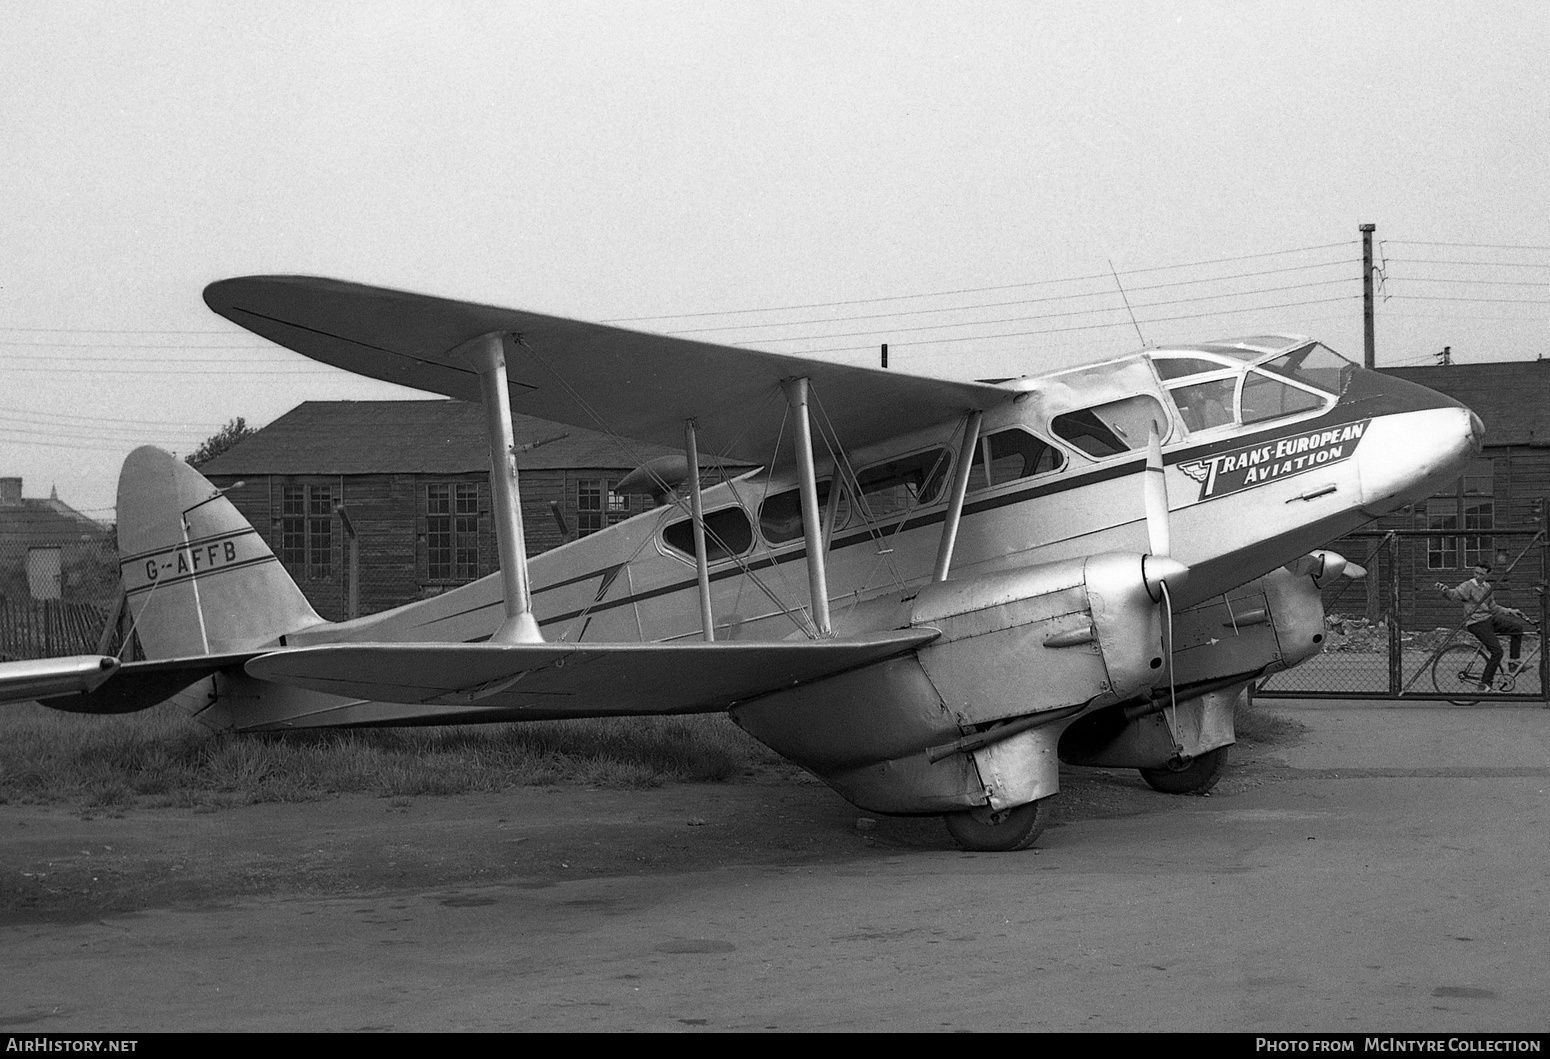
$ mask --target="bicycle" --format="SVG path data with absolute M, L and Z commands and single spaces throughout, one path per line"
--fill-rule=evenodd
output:
M 1449 701 L 1457 705 L 1473 705 L 1479 702 L 1480 686 L 1490 657 L 1484 647 L 1468 643 L 1455 643 L 1438 653 L 1431 666 L 1433 686 L 1438 692 L 1449 696 Z M 1516 660 L 1503 659 L 1491 687 L 1491 693 L 1508 694 L 1513 693 L 1518 678 L 1526 673 L 1537 674 L 1537 659 L 1542 646 L 1542 639 L 1538 628 L 1530 628 L 1524 632 L 1525 640 L 1533 639 L 1533 647 Z

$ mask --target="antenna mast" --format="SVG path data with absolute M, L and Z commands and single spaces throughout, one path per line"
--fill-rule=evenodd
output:
M 1123 300 L 1133 326 L 1143 347 L 1150 347 L 1141 331 L 1128 301 L 1128 297 L 1112 263 L 1112 259 L 1108 259 L 1110 269 Z

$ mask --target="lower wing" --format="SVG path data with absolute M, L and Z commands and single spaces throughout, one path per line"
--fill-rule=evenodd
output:
M 466 706 L 540 712 L 547 716 L 647 715 L 720 711 L 743 701 L 893 657 L 936 639 L 937 630 L 901 630 L 858 639 L 792 642 L 564 644 L 343 644 L 289 649 L 265 654 L 246 663 L 247 674 L 263 681 L 370 701 L 424 705 L 424 715 L 395 710 L 392 724 L 444 717 L 447 707 Z

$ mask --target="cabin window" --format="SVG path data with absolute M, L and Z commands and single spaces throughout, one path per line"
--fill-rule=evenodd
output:
M 760 506 L 759 513 L 760 533 L 769 544 L 779 544 L 804 537 L 799 489 L 791 489 L 767 497 Z M 829 528 L 832 480 L 824 479 L 816 483 L 817 499 L 821 526 Z M 849 511 L 842 493 L 837 502 L 834 516 L 835 528 L 845 525 Z
M 630 496 L 616 491 L 618 482 L 597 478 L 577 479 L 577 536 L 582 537 L 599 531 L 630 517 Z
M 478 575 L 478 484 L 470 482 L 427 484 L 426 499 L 427 581 L 464 582 L 474 580 Z
M 752 524 L 742 508 L 733 506 L 704 514 L 707 562 L 714 562 L 745 553 L 753 546 Z M 695 554 L 692 518 L 678 521 L 665 527 L 662 534 L 663 541 L 670 547 L 692 558 Z
M 1289 384 L 1255 370 L 1250 370 L 1244 380 L 1241 399 L 1241 421 L 1247 425 L 1321 409 L 1329 402 L 1328 398 Z
M 976 447 L 969 478 L 969 489 L 987 488 L 1058 470 L 1063 461 L 1060 451 L 1042 439 L 1022 429 L 1012 428 L 982 437 Z
M 286 485 L 282 487 L 281 508 L 281 560 L 294 577 L 310 581 L 326 581 L 332 579 L 333 526 L 335 494 L 332 485 Z
M 945 448 L 935 448 L 867 468 L 856 475 L 860 496 L 859 508 L 865 518 L 874 521 L 905 513 L 915 507 L 931 504 L 940 497 L 950 462 L 950 452 Z
M 1138 395 L 1085 409 L 1061 414 L 1051 422 L 1054 432 L 1088 455 L 1100 458 L 1146 447 L 1151 429 L 1155 424 L 1161 439 L 1166 439 L 1170 432 L 1169 423 L 1158 401 L 1150 396 Z

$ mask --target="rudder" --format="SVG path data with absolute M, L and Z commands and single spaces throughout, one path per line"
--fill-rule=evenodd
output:
M 281 635 L 323 623 L 257 530 L 208 480 L 181 460 L 154 447 L 140 447 L 128 455 L 119 478 L 117 504 L 120 569 L 129 612 L 147 659 L 177 658 L 251 650 L 275 643 Z

